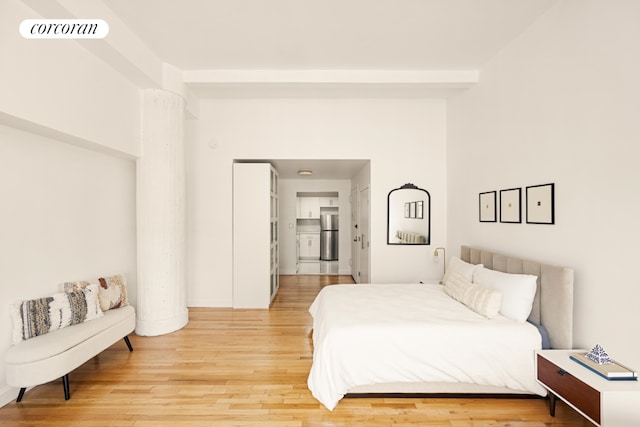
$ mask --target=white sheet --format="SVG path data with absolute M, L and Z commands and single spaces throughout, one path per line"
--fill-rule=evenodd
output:
M 536 328 L 529 323 L 518 323 L 503 317 L 489 320 L 474 312 L 445 294 L 441 285 L 407 284 L 403 285 L 335 285 L 324 287 L 308 310 L 313 317 L 313 362 L 308 379 L 308 386 L 315 398 L 332 411 L 349 389 L 357 385 L 398 382 L 459 382 L 498 386 L 543 395 L 547 394 L 535 380 L 534 349 L 541 349 L 541 338 Z

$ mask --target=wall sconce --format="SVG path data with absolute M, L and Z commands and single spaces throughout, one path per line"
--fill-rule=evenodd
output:
M 434 257 L 439 257 L 439 250 L 442 250 L 443 254 L 443 279 L 446 272 L 446 251 L 444 247 L 439 247 L 434 250 Z M 443 284 L 443 280 L 439 281 L 439 284 Z

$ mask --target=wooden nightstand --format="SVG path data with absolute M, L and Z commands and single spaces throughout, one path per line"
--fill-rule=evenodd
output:
M 550 414 L 554 415 L 556 397 L 561 399 L 596 425 L 604 427 L 621 427 L 640 426 L 640 381 L 610 381 L 603 378 L 570 359 L 570 354 L 581 350 L 541 350 L 536 352 L 536 369 L 538 382 L 550 392 Z

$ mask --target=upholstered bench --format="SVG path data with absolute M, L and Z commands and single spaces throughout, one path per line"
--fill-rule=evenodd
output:
M 135 329 L 136 321 L 135 309 L 128 304 L 125 278 L 122 274 L 99 278 L 100 285 L 87 282 L 66 282 L 60 285 L 60 292 L 43 298 L 15 302 L 10 308 L 14 323 L 13 346 L 5 353 L 6 381 L 8 385 L 21 388 L 16 402 L 21 402 L 27 387 L 38 385 L 62 377 L 66 401 L 70 398 L 68 373 L 81 365 L 118 341 L 123 338 L 130 351 L 134 351 L 127 336 Z
M 20 402 L 27 387 L 43 384 L 62 377 L 63 381 L 65 400 L 70 398 L 69 390 L 68 373 L 81 365 L 118 341 L 124 339 L 130 351 L 134 350 L 129 341 L 128 336 L 135 328 L 135 311 L 132 306 L 128 305 L 121 308 L 108 310 L 102 317 L 50 332 L 21 342 L 8 350 L 5 357 L 6 371 L 6 380 L 8 385 L 21 388 L 16 402 Z

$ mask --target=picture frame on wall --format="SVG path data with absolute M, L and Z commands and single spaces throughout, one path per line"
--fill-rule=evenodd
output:
M 410 204 L 409 202 L 405 202 L 404 205 L 404 218 L 409 218 L 410 216 Z
M 555 194 L 554 183 L 550 183 L 548 184 L 536 185 L 526 187 L 526 222 L 532 224 L 555 224 Z
M 479 193 L 479 222 L 497 222 L 496 215 L 496 191 L 487 192 Z
M 410 202 L 410 218 L 416 218 L 416 202 Z
M 505 223 L 521 223 L 521 188 L 504 189 L 500 191 L 500 222 Z
M 417 201 L 416 204 L 416 218 L 419 219 L 423 219 L 424 214 L 424 210 L 423 208 L 424 206 L 423 201 Z

